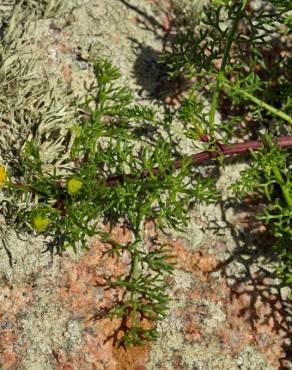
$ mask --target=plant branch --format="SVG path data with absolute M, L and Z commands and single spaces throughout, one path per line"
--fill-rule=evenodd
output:
M 17 190 L 21 190 L 37 194 L 44 196 L 48 195 L 47 194 L 41 191 L 30 185 L 24 184 L 18 184 L 10 182 L 6 182 L 5 185 L 10 188 L 13 188 Z
M 272 168 L 274 174 L 278 183 L 280 186 L 284 197 L 288 206 L 292 208 L 292 199 L 288 189 L 287 190 L 286 184 L 280 171 L 277 165 L 273 165 Z
M 135 241 L 133 245 L 134 247 L 132 253 L 132 263 L 131 280 L 136 280 L 139 274 L 139 255 L 138 257 L 139 248 L 142 242 L 143 238 L 144 223 L 145 221 L 143 217 L 138 223 L 137 231 L 136 229 L 135 232 Z M 137 294 L 132 289 L 131 293 L 132 309 L 132 327 L 136 327 L 137 325 Z
M 222 144 L 217 146 L 221 149 L 218 151 L 206 151 L 192 155 L 190 158 L 193 164 L 195 164 L 217 158 L 220 156 L 240 155 L 252 151 L 257 151 L 263 144 L 264 146 L 266 142 L 258 140 L 259 141 L 249 141 L 241 143 L 229 144 L 228 145 Z M 281 148 L 287 148 L 292 147 L 292 136 L 282 136 L 271 140 L 274 144 Z M 121 181 L 134 180 L 138 178 L 133 175 L 129 174 L 124 176 L 112 176 L 107 179 L 106 182 L 108 186 L 112 186 Z M 155 167 L 150 170 L 145 170 L 141 173 L 140 178 L 145 178 L 149 176 L 151 170 L 151 174 L 156 175 L 159 171 L 159 167 Z M 182 164 L 182 160 L 175 160 L 173 164 L 175 169 L 179 169 Z
M 244 7 L 240 7 L 238 11 L 235 18 L 234 18 L 232 26 L 229 33 L 227 37 L 227 41 L 222 60 L 219 72 L 216 81 L 215 89 L 213 95 L 211 107 L 209 115 L 209 123 L 210 135 L 213 139 L 215 120 L 215 114 L 218 102 L 220 91 L 221 90 L 225 75 L 225 70 L 227 63 L 232 43 L 239 23 L 242 16 L 244 12 Z
M 292 124 L 292 117 L 291 117 L 285 113 L 278 109 L 270 105 L 258 98 L 249 93 L 248 92 L 241 89 L 237 89 L 236 92 L 237 93 L 242 96 L 253 102 L 259 106 L 267 110 L 277 116 L 285 120 L 289 123 Z M 233 87 L 224 82 L 224 87 L 231 90 L 232 88 Z

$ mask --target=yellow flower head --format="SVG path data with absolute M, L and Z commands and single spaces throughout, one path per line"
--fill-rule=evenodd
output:
M 49 223 L 49 219 L 47 215 L 44 215 L 40 213 L 36 213 L 32 218 L 32 225 L 34 229 L 38 232 L 42 232 L 45 231 Z
M 82 188 L 83 184 L 82 180 L 80 178 L 73 176 L 67 182 L 67 190 L 70 195 L 74 195 L 78 193 L 81 188 Z
M 6 180 L 7 174 L 6 170 L 4 166 L 0 165 L 0 189 L 3 186 Z

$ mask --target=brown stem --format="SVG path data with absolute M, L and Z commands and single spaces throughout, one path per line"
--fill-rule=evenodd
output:
M 223 144 L 216 144 L 220 149 L 219 151 L 207 152 L 209 151 L 202 152 L 191 156 L 192 163 L 195 164 L 209 160 L 217 158 L 221 155 L 227 156 L 234 155 L 238 155 L 252 151 L 257 151 L 263 145 L 265 145 L 264 141 L 257 140 L 259 141 L 249 141 L 241 143 L 231 144 L 227 145 Z M 285 148 L 292 147 L 292 136 L 281 136 L 272 140 L 274 144 L 281 148 Z M 125 176 L 112 176 L 108 178 L 106 182 L 108 186 L 112 186 L 116 183 L 125 179 L 133 179 L 137 178 L 133 175 L 129 174 Z M 179 169 L 182 164 L 182 160 L 175 160 L 174 165 L 175 169 Z M 142 179 L 149 176 L 149 170 L 144 170 L 139 178 Z M 155 167 L 151 169 L 151 173 L 154 175 L 158 173 L 160 167 Z

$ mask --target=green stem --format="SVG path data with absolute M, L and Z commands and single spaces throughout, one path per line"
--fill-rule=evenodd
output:
M 270 112 L 285 120 L 289 123 L 292 124 L 292 117 L 289 116 L 283 112 L 266 103 L 260 99 L 243 90 L 238 89 L 237 92 L 244 97 L 248 98 L 250 100 L 259 106 L 264 108 Z M 228 87 L 229 87 L 227 84 L 225 85 Z
M 46 196 L 46 194 L 42 192 L 30 185 L 22 184 L 17 184 L 10 182 L 6 182 L 5 184 L 7 187 L 17 189 L 26 191 L 34 193 L 41 195 Z
M 137 325 L 137 305 L 136 298 L 137 298 L 135 293 L 132 289 L 131 293 L 132 309 L 132 321 L 131 325 L 132 327 L 136 327 Z M 132 275 L 132 279 L 134 279 L 137 277 L 138 273 L 138 258 L 137 253 L 136 255 L 134 251 L 133 264 Z
M 139 220 L 137 230 L 135 230 L 135 241 L 133 246 L 132 255 L 133 256 L 132 265 L 131 280 L 135 280 L 138 276 L 139 272 L 139 255 L 138 257 L 139 247 L 143 241 L 144 221 L 144 217 L 141 217 L 143 218 Z M 132 327 L 136 327 L 137 325 L 137 294 L 132 289 L 131 293 L 132 311 Z
M 283 194 L 288 206 L 292 208 L 292 199 L 290 194 L 286 186 L 286 184 L 280 171 L 278 167 L 279 166 L 273 165 L 272 168 L 274 174 L 276 178 L 276 179 L 280 186 Z
M 219 96 L 221 90 L 225 75 L 225 70 L 227 63 L 232 43 L 239 23 L 242 16 L 244 12 L 244 6 L 240 7 L 231 27 L 230 31 L 227 37 L 227 41 L 222 60 L 219 72 L 217 78 L 210 111 L 209 116 L 209 125 L 210 135 L 212 139 L 214 137 L 215 115 L 218 102 Z

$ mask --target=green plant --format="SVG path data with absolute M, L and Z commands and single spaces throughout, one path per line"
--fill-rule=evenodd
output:
M 212 189 L 213 181 L 201 178 L 197 173 L 196 183 L 190 174 L 192 162 L 188 159 L 182 159 L 178 170 L 175 166 L 175 153 L 170 144 L 158 137 L 153 145 L 144 146 L 135 133 L 135 127 L 146 120 L 156 125 L 163 125 L 164 121 L 160 122 L 151 108 L 134 105 L 130 91 L 115 82 L 120 76 L 119 71 L 106 61 L 100 61 L 93 64 L 97 85 L 91 85 L 84 102 L 78 105 L 76 115 L 82 118 L 80 122 L 75 124 L 66 134 L 67 142 L 73 142 L 67 161 L 61 164 L 67 168 L 66 173 L 59 173 L 59 164 L 55 165 L 50 173 L 46 172 L 36 141 L 32 139 L 26 142 L 18 162 L 17 180 L 8 170 L 5 191 L 8 197 L 18 197 L 25 201 L 26 206 L 18 210 L 15 223 L 21 230 L 42 232 L 44 236 L 50 239 L 50 244 L 60 252 L 69 245 L 76 251 L 79 245 L 86 249 L 88 245 L 88 238 L 99 233 L 105 242 L 110 242 L 110 235 L 97 228 L 100 220 L 112 225 L 123 223 L 133 234 L 133 242 L 126 245 L 111 241 L 113 248 L 109 253 L 119 253 L 125 249 L 131 256 L 130 271 L 123 276 L 112 278 L 107 282 L 111 287 L 124 286 L 128 293 L 124 301 L 109 312 L 109 316 L 131 317 L 131 324 L 120 341 L 126 345 L 135 344 L 142 344 L 145 339 L 155 339 L 157 335 L 155 327 L 146 328 L 140 323 L 143 319 L 148 321 L 157 321 L 165 316 L 169 300 L 163 276 L 173 270 L 173 263 L 168 255 L 169 249 L 165 246 L 159 245 L 150 253 L 145 250 L 144 235 L 144 225 L 147 220 L 152 220 L 161 227 L 168 226 L 177 229 L 186 224 L 188 204 L 195 199 L 213 201 L 217 198 L 216 191 Z
M 145 221 L 152 220 L 160 228 L 170 227 L 181 231 L 187 223 L 189 206 L 192 201 L 216 202 L 220 196 L 215 187 L 216 179 L 200 173 L 196 165 L 203 161 L 217 158 L 221 164 L 225 156 L 252 152 L 253 161 L 250 167 L 242 176 L 241 182 L 233 186 L 241 196 L 252 190 L 260 192 L 267 198 L 267 208 L 261 219 L 271 225 L 271 229 L 278 241 L 275 248 L 285 264 L 278 271 L 288 285 L 291 281 L 291 180 L 289 172 L 291 153 L 285 149 L 292 146 L 291 127 L 291 104 L 287 57 L 277 56 L 270 66 L 267 54 L 272 46 L 271 30 L 275 32 L 275 18 L 283 35 L 289 25 L 286 11 L 289 4 L 282 10 L 253 10 L 247 1 L 224 2 L 205 9 L 199 26 L 180 36 L 170 53 L 164 56 L 163 61 L 168 65 L 170 76 L 181 74 L 193 80 L 193 86 L 182 103 L 178 116 L 185 126 L 185 136 L 205 144 L 205 152 L 179 158 L 171 138 L 166 139 L 158 129 L 168 129 L 172 122 L 170 114 L 161 118 L 151 107 L 135 105 L 131 91 L 119 84 L 120 72 L 106 60 L 92 61 L 92 70 L 96 80 L 88 87 L 84 101 L 75 101 L 76 111 L 74 117 L 70 106 L 63 109 L 51 103 L 46 93 L 27 72 L 28 63 L 21 59 L 20 77 L 26 82 L 14 111 L 14 121 L 9 120 L 7 105 L 0 99 L 7 130 L 3 132 L 0 142 L 4 165 L 0 167 L 0 182 L 9 204 L 5 212 L 7 222 L 23 232 L 41 232 L 49 243 L 50 248 L 59 252 L 70 246 L 76 251 L 78 247 L 88 248 L 88 238 L 98 233 L 111 247 L 108 254 L 118 254 L 125 250 L 131 257 L 131 263 L 124 275 L 108 278 L 108 287 L 121 287 L 125 290 L 124 300 L 109 310 L 108 317 L 119 317 L 125 323 L 123 336 L 117 339 L 117 344 L 143 344 L 145 340 L 157 339 L 156 322 L 165 317 L 170 299 L 164 277 L 172 272 L 174 263 L 167 245 L 155 244 L 153 250 L 149 251 L 144 240 Z M 124 245 L 115 240 L 100 227 L 100 221 L 111 225 L 122 224 L 132 232 L 132 241 Z M 9 73 L 14 67 L 15 59 L 8 56 L 10 68 L 0 70 L 4 74 L 8 98 L 14 99 L 14 80 Z M 157 129 L 151 143 L 142 140 L 138 130 L 144 123 Z M 9 130 L 25 133 L 22 144 L 12 153 L 8 150 L 13 144 Z M 61 113 L 62 119 L 71 118 L 70 123 L 59 128 L 50 122 Z M 43 145 L 53 149 L 49 159 L 42 156 Z M 37 118 L 32 119 L 26 105 L 29 101 Z M 218 109 L 222 112 L 221 120 L 215 120 Z M 28 117 L 25 132 L 23 126 L 23 117 Z M 34 100 L 36 91 L 41 91 L 38 101 Z M 246 123 L 247 118 L 252 122 L 251 130 Z M 246 107 L 240 110 L 243 99 Z M 39 103 L 41 95 L 45 103 Z
M 232 142 L 238 154 L 243 148 L 252 150 L 259 149 L 258 153 L 251 151 L 253 159 L 249 169 L 242 173 L 241 180 L 232 186 L 237 195 L 243 196 L 253 191 L 263 194 L 266 200 L 266 210 L 258 218 L 270 226 L 271 233 L 276 237 L 275 248 L 282 262 L 278 270 L 284 284 L 290 285 L 292 280 L 291 197 L 291 152 L 279 148 L 282 139 L 280 135 L 290 135 L 292 119 L 291 91 L 291 12 L 292 6 L 290 1 L 271 1 L 256 5 L 250 1 L 225 1 L 213 2 L 202 12 L 198 26 L 192 25 L 179 35 L 169 52 L 162 57 L 161 62 L 166 64 L 171 78 L 181 75 L 193 81 L 193 87 L 182 102 L 180 117 L 185 125 L 185 134 L 192 139 L 205 142 L 207 150 L 213 153 L 221 152 L 221 161 L 227 153 L 224 144 Z M 262 141 L 262 145 L 256 148 L 250 140 Z M 216 112 L 220 112 L 222 117 L 216 117 Z

